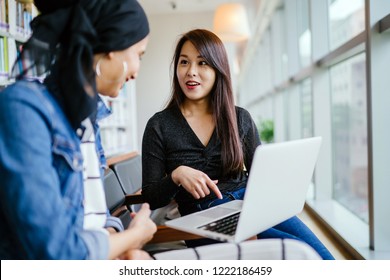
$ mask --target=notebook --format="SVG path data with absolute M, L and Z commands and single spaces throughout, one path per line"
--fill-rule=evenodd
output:
M 296 215 L 302 211 L 317 159 L 322 141 L 321 137 L 308 138 L 272 144 L 259 145 L 255 152 L 247 184 L 244 200 L 236 200 L 165 222 L 166 226 L 216 240 L 237 243 L 247 239 Z M 218 222 L 220 219 L 229 219 L 234 221 L 225 222 Z

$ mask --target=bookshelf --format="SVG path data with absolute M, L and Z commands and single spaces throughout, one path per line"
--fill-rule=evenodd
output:
M 30 23 L 33 18 L 38 14 L 37 10 L 33 4 L 27 1 L 5 0 L 0 0 L 0 89 L 12 82 L 9 79 L 10 72 L 18 54 L 20 44 L 26 41 L 31 34 Z
M 137 131 L 136 122 L 136 106 L 135 108 L 136 100 L 136 86 L 135 81 L 131 80 L 125 84 L 117 98 L 110 98 L 101 96 L 103 100 L 113 113 L 110 116 L 102 120 L 99 124 L 101 131 L 102 144 L 105 151 L 106 156 L 109 157 L 126 153 L 137 150 L 137 139 L 136 135 Z

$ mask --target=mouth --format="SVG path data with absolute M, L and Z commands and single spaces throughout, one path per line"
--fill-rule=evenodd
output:
M 187 88 L 192 89 L 193 89 L 198 86 L 200 85 L 200 83 L 193 81 L 188 81 L 184 84 L 186 84 Z
M 200 83 L 193 81 L 188 81 L 187 80 L 186 85 L 193 86 L 200 85 Z

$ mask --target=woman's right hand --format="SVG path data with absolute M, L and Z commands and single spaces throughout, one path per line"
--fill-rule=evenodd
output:
M 145 251 L 137 249 L 133 249 L 127 251 L 118 258 L 118 259 L 123 260 L 153 260 L 153 259 L 150 255 L 150 254 Z
M 138 241 L 139 239 L 139 244 L 138 248 L 142 248 L 147 242 L 151 240 L 154 234 L 157 230 L 156 224 L 152 221 L 150 217 L 151 211 L 149 207 L 149 204 L 145 203 L 141 206 L 141 209 L 136 213 L 131 213 L 132 219 L 127 230 L 131 230 L 132 232 L 136 234 Z
M 217 185 L 218 180 L 211 180 L 208 175 L 203 172 L 187 166 L 180 166 L 174 170 L 171 175 L 173 180 L 175 184 L 180 185 L 188 191 L 195 199 L 199 199 L 204 197 L 210 194 L 210 190 L 214 192 L 219 199 L 222 199 L 222 195 Z
M 121 258 L 125 257 L 126 252 L 130 252 L 132 250 L 138 250 L 142 248 L 149 240 L 151 240 L 154 234 L 158 230 L 155 224 L 150 218 L 151 211 L 148 204 L 146 202 L 137 213 L 131 213 L 132 219 L 128 228 L 122 232 L 112 233 L 109 236 L 110 249 L 109 252 L 109 259 L 114 259 Z

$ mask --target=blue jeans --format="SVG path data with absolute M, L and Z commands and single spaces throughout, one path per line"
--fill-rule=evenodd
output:
M 334 260 L 334 258 L 328 250 L 316 236 L 298 217 L 295 216 L 269 229 L 262 232 L 257 235 L 257 239 L 279 238 L 284 239 L 293 239 L 302 241 L 308 244 L 325 260 Z M 223 193 L 223 199 L 215 199 L 203 201 L 203 202 L 186 206 L 180 206 L 179 209 L 182 215 L 203 210 L 237 199 L 242 200 L 245 193 L 245 185 L 235 191 Z M 204 238 L 206 239 L 190 240 L 186 240 L 186 245 L 189 247 L 201 246 L 221 242 L 214 240 Z

